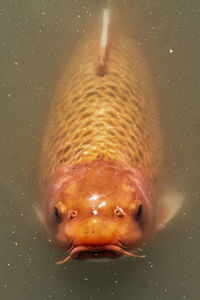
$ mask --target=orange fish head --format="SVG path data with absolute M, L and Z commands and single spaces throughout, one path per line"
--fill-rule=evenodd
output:
M 66 249 L 71 251 L 71 257 L 80 259 L 91 258 L 100 258 L 104 257 L 111 258 L 117 258 L 125 254 L 126 250 L 134 249 L 146 241 L 148 234 L 152 227 L 152 222 L 151 209 L 143 194 L 138 187 L 134 177 L 132 171 L 123 168 L 109 163 L 98 162 L 88 166 L 80 166 L 76 169 L 70 172 L 74 173 L 67 178 L 71 178 L 65 182 L 59 192 L 54 203 L 53 212 L 57 230 L 56 237 L 58 242 Z

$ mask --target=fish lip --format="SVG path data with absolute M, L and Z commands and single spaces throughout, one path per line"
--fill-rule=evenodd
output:
M 70 255 L 72 258 L 80 260 L 91 259 L 109 258 L 114 259 L 119 258 L 124 255 L 124 253 L 123 249 L 119 246 L 111 244 L 109 245 L 105 245 L 91 246 L 81 245 L 74 247 L 71 251 Z

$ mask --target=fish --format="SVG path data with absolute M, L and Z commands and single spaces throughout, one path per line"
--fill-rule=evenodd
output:
M 123 26 L 118 21 L 112 22 L 111 8 L 104 8 L 101 20 L 101 25 L 96 26 L 80 41 L 67 62 L 66 67 L 59 82 L 51 105 L 42 145 L 40 164 L 40 184 L 43 214 L 50 232 L 56 242 L 69 255 L 57 264 L 61 264 L 72 258 L 81 260 L 106 258 L 115 259 L 123 256 L 144 257 L 134 252 L 152 240 L 156 234 L 171 218 L 175 216 L 182 204 L 182 196 L 178 193 L 169 192 L 163 196 L 161 192 L 161 183 L 163 164 L 163 144 L 156 98 L 149 69 L 137 41 L 129 35 L 128 26 Z

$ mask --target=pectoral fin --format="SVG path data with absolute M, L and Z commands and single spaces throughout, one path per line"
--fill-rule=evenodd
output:
M 165 226 L 177 213 L 181 207 L 183 203 L 184 197 L 184 193 L 174 190 L 169 190 L 164 192 L 161 198 L 160 205 L 158 212 L 156 228 L 159 230 L 165 227 Z
M 35 211 L 36 215 L 40 222 L 44 227 L 45 228 L 48 235 L 50 234 L 49 231 L 46 220 L 45 216 L 42 210 L 43 209 L 38 208 L 40 207 L 34 206 L 33 207 Z

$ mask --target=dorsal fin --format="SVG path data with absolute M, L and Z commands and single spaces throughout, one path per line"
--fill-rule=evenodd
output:
M 100 77 L 101 76 L 105 75 L 106 69 L 107 50 L 108 46 L 108 35 L 109 27 L 110 15 L 110 11 L 109 9 L 105 9 L 104 8 L 103 13 L 102 32 L 101 37 L 99 51 L 99 55 L 97 61 L 97 73 Z

